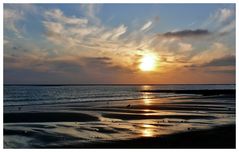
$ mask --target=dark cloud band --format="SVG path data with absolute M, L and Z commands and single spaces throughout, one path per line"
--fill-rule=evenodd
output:
M 168 32 L 163 34 L 163 36 L 170 37 L 186 37 L 199 36 L 203 36 L 208 35 L 211 33 L 207 30 L 201 29 L 198 29 L 194 30 L 185 30 L 173 32 Z

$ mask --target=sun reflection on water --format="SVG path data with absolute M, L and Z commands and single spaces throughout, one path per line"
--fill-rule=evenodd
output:
M 147 98 L 146 98 L 144 99 L 143 100 L 145 105 L 150 105 L 151 104 L 151 100 Z
M 152 98 L 151 100 L 152 96 L 151 97 L 149 93 L 143 93 L 142 95 L 143 99 L 143 103 L 146 105 L 151 105 L 152 103 Z
M 153 87 L 152 86 L 148 85 L 143 85 L 142 87 L 141 85 L 141 90 L 149 90 Z
M 152 137 L 153 135 L 153 131 L 150 129 L 147 129 L 143 130 L 143 136 L 146 137 Z
M 147 137 L 151 137 L 155 135 L 152 125 L 144 124 L 142 127 L 142 136 Z

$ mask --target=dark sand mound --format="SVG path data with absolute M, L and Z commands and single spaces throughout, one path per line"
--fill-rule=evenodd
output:
M 98 121 L 98 118 L 90 115 L 81 113 L 57 112 L 52 112 L 34 113 L 29 112 L 25 113 L 4 113 L 4 123 L 14 123 L 33 122 L 71 122 L 78 121 L 82 122 L 91 121 Z

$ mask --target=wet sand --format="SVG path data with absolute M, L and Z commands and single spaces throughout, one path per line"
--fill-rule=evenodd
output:
M 169 118 L 178 119 L 182 119 L 187 120 L 192 119 L 190 120 L 195 119 L 211 119 L 216 118 L 212 116 L 198 115 L 147 115 L 131 114 L 114 114 L 110 113 L 112 114 L 102 114 L 102 116 L 109 118 L 115 118 L 123 120 L 130 120 L 147 119 L 164 119 L 166 118 L 171 119 Z
M 97 121 L 98 119 L 99 118 L 90 115 L 79 113 L 60 112 L 41 112 L 43 113 L 35 112 L 26 112 L 24 113 L 8 113 L 4 114 L 4 123 L 16 123 L 35 122 L 73 122 L 78 121 L 82 122 L 89 121 Z
M 200 95 L 196 94 L 189 95 L 183 95 L 172 97 L 166 97 L 154 99 L 124 100 L 124 101 L 68 103 L 63 104 L 18 106 L 4 106 L 4 148 L 235 148 L 235 95 L 229 93 L 217 95 L 214 94 Z M 150 92 L 145 92 L 146 95 Z
M 161 137 L 141 138 L 131 140 L 106 142 L 91 143 L 79 145 L 66 145 L 62 147 L 61 146 L 51 147 L 49 148 L 150 148 L 163 148 L 172 149 L 181 148 L 185 149 L 190 148 L 199 148 L 197 149 L 204 148 L 202 149 L 209 148 L 218 148 L 235 149 L 236 145 L 236 126 L 234 125 L 224 125 L 226 126 L 215 127 L 211 129 L 192 131 L 185 132 L 181 133 L 177 133 L 169 135 L 159 136 Z

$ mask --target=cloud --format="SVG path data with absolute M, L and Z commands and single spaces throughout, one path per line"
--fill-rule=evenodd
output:
M 8 31 L 14 34 L 19 38 L 23 38 L 24 36 L 24 24 L 20 23 L 21 22 L 25 21 L 29 16 L 34 14 L 34 15 L 38 13 L 38 8 L 31 4 L 4 4 L 4 11 L 3 9 L 4 17 L 4 30 Z
M 236 24 L 234 19 L 233 21 L 232 21 L 224 26 L 219 30 L 219 33 L 222 35 L 224 35 L 230 32 L 235 31 L 235 28 Z
M 82 66 L 80 62 L 76 60 L 49 60 L 47 65 L 51 67 L 48 69 L 52 70 L 49 72 L 53 73 L 51 72 L 58 73 L 78 73 L 82 71 Z
M 225 65 L 222 65 L 220 62 L 218 66 L 217 64 L 215 65 L 203 65 L 199 68 L 203 69 L 204 72 L 211 74 L 221 74 L 232 75 L 234 77 L 235 75 L 236 70 L 235 63 L 233 66 L 233 63 L 225 63 Z M 232 78 L 234 79 L 236 78 Z
M 193 50 L 192 44 L 180 42 L 178 43 L 180 52 L 188 52 Z
M 63 25 L 61 23 L 53 22 L 44 21 L 43 23 L 46 28 L 50 31 L 54 32 L 55 33 L 61 33 L 64 29 Z
M 120 26 L 112 31 L 113 35 L 112 33 L 112 40 L 115 40 L 122 35 L 127 31 L 127 27 L 123 25 Z
M 211 33 L 207 30 L 201 29 L 197 29 L 195 30 L 185 30 L 173 32 L 168 32 L 163 34 L 163 36 L 168 37 L 189 37 L 204 36 L 208 35 Z
M 235 66 L 236 61 L 236 57 L 232 55 L 228 55 L 230 56 L 223 56 L 225 57 L 215 59 L 209 62 L 202 65 L 203 66 Z
M 229 8 L 221 8 L 217 10 L 211 14 L 209 16 L 205 22 L 203 22 L 202 27 L 209 27 L 211 26 L 215 28 L 218 28 L 225 24 L 226 24 L 232 20 L 233 20 L 233 19 L 235 15 L 235 9 Z
M 212 30 L 210 31 L 214 31 L 214 33 L 218 33 L 220 37 L 221 36 L 227 34 L 233 31 L 235 31 L 235 8 L 221 8 L 217 10 L 216 11 L 209 15 L 208 19 L 201 25 L 202 28 L 206 28 Z
M 4 55 L 4 83 L 16 83 L 20 82 L 29 83 L 38 83 L 36 82 L 45 83 L 77 83 L 75 82 L 82 83 L 104 83 L 115 82 L 121 80 L 123 75 L 132 73 L 133 72 L 124 67 L 114 64 L 112 58 L 106 57 L 88 57 L 72 56 L 46 57 L 42 58 L 38 55 L 39 58 L 32 56 L 34 55 L 28 56 L 26 54 L 22 56 L 18 56 L 12 55 L 13 56 Z M 16 74 L 18 77 L 16 78 Z
M 234 52 L 235 54 L 235 52 L 223 44 L 222 43 L 214 42 L 209 48 L 203 51 L 195 53 L 189 60 L 188 58 L 188 63 L 183 66 L 184 68 L 189 70 L 192 71 L 196 71 L 214 76 L 215 78 L 215 74 L 226 74 L 233 78 L 235 76 L 231 75 L 234 74 L 235 68 L 235 62 L 236 58 Z
M 86 65 L 90 65 L 92 67 L 93 65 L 93 67 L 97 65 L 101 66 L 102 65 L 106 66 L 106 67 L 111 64 L 113 64 L 111 62 L 111 58 L 107 57 L 86 57 L 81 59 L 85 62 Z
M 83 18 L 69 17 L 64 16 L 63 12 L 59 9 L 53 9 L 55 10 L 46 11 L 45 14 L 45 18 L 49 20 L 62 23 L 72 25 L 78 25 L 76 26 L 86 25 L 88 22 L 88 20 Z
M 211 16 L 211 19 L 222 23 L 227 21 L 227 20 L 234 15 L 234 10 L 227 8 L 222 8 L 218 10 Z
M 62 11 L 58 9 L 50 10 L 44 13 L 45 20 L 42 22 L 46 30 L 45 35 L 47 39 L 61 49 L 67 50 L 70 52 L 78 53 L 82 52 L 86 49 L 90 53 L 89 49 L 94 50 L 99 50 L 103 51 L 112 50 L 112 48 L 116 49 L 123 44 L 122 37 L 127 31 L 127 27 L 123 23 L 117 27 L 112 28 L 103 26 L 104 25 L 90 24 L 88 22 L 88 18 L 82 17 L 73 17 L 64 15 Z
M 152 21 L 149 21 L 143 25 L 140 30 L 143 31 L 148 30 L 146 29 L 150 28 L 151 24 L 152 26 Z
M 209 73 L 218 74 L 230 74 L 231 76 L 231 74 L 235 75 L 236 71 L 235 69 L 229 69 L 221 70 L 217 70 L 213 69 L 215 70 L 210 70 L 206 71 Z
M 231 74 L 235 73 L 235 71 L 236 57 L 233 55 L 228 55 L 220 58 L 214 59 L 209 62 L 208 62 L 201 64 L 194 63 L 194 64 L 183 66 L 186 68 L 192 70 L 203 70 L 204 72 L 211 73 L 222 73 Z
M 125 72 L 129 73 L 133 72 L 132 70 L 127 67 L 122 67 L 124 66 L 114 64 L 114 60 L 113 62 L 112 58 L 106 57 L 85 57 L 80 59 L 84 62 L 83 63 L 85 71 L 89 70 L 101 73 L 105 71 L 105 72 L 117 74 L 119 72 Z
M 97 25 L 100 25 L 101 21 L 100 20 L 97 16 L 97 13 L 99 13 L 101 5 L 99 4 L 81 4 L 81 8 L 79 9 L 83 10 L 83 12 L 85 15 L 89 20 L 91 22 Z
M 13 9 L 5 8 L 4 11 L 4 28 L 15 33 L 15 36 L 16 34 L 19 38 L 23 37 L 21 35 L 21 32 L 17 25 L 18 21 L 24 20 L 24 15 L 23 11 L 18 11 Z
M 49 57 L 49 55 L 44 54 L 39 51 L 37 52 L 26 52 L 21 54 L 20 56 L 16 54 L 8 55 L 4 55 L 4 68 L 9 69 L 13 69 L 18 70 L 22 69 L 23 70 L 27 70 L 35 72 L 55 73 L 76 73 L 80 71 L 81 67 L 81 63 L 79 62 L 79 58 L 75 57 Z
M 82 37 L 81 33 L 83 33 L 85 32 L 81 32 L 85 29 L 88 22 L 88 20 L 84 18 L 80 18 L 65 16 L 63 12 L 59 9 L 52 9 L 54 10 L 49 10 L 44 13 L 44 17 L 46 20 L 41 22 L 43 23 L 43 24 L 46 29 L 46 33 L 45 34 L 50 42 L 52 42 L 57 45 L 62 45 L 71 47 L 78 43 L 79 39 L 80 41 Z M 72 30 L 73 28 L 75 31 L 74 33 Z
M 89 4 L 80 6 L 80 11 L 84 11 L 84 13 L 78 12 L 74 16 L 69 15 L 61 9 L 45 9 L 42 7 L 39 19 L 37 23 L 42 23 L 45 39 L 41 46 L 34 42 L 35 48 L 28 47 L 31 41 L 14 41 L 6 37 L 6 43 L 4 42 L 4 66 L 10 69 L 22 69 L 37 73 L 66 75 L 65 80 L 74 79 L 78 82 L 91 82 L 93 80 L 100 82 L 113 80 L 120 79 L 125 75 L 138 74 L 139 79 L 150 81 L 145 77 L 141 77 L 143 74 L 138 71 L 138 67 L 140 59 L 144 54 L 153 53 L 158 56 L 159 62 L 159 69 L 160 73 L 169 73 L 172 71 L 177 75 L 178 70 L 183 67 L 191 68 L 195 68 L 198 73 L 203 69 L 213 71 L 212 67 L 216 67 L 215 72 L 222 65 L 229 67 L 232 61 L 229 61 L 235 51 L 227 47 L 227 43 L 214 35 L 215 31 L 208 28 L 199 28 L 194 30 L 190 29 L 174 31 L 160 34 L 156 34 L 152 32 L 144 32 L 151 29 L 152 25 L 157 19 L 146 22 L 141 27 L 135 28 L 128 27 L 131 23 L 124 23 L 120 21 L 118 25 L 112 24 L 108 25 L 104 25 L 97 16 L 100 7 L 97 5 Z M 226 33 L 235 30 L 235 21 L 231 20 L 230 13 L 225 12 L 224 21 L 220 21 L 222 25 L 221 32 Z M 22 19 L 16 17 L 16 22 L 12 22 L 18 30 L 18 22 L 24 20 L 25 11 Z M 130 78 L 126 76 L 124 80 L 128 80 Z M 162 77 L 158 76 L 154 81 Z M 23 45 L 18 46 L 19 42 Z M 222 71 L 227 69 L 219 69 Z M 130 79 L 136 78 L 132 76 Z M 15 11 L 13 8 L 11 11 Z M 195 39 L 197 37 L 201 39 Z
M 190 61 L 192 63 L 202 64 L 210 62 L 213 60 L 225 57 L 225 56 L 229 56 L 232 55 L 233 51 L 227 47 L 222 43 L 214 42 L 208 49 L 203 51 L 199 52 L 192 57 Z
M 21 52 L 21 54 L 5 54 L 4 57 L 4 68 L 7 69 L 18 70 L 20 69 L 25 70 L 29 70 L 33 72 L 40 72 L 51 73 L 66 74 L 68 73 L 69 75 L 74 74 L 84 74 L 87 78 L 87 75 L 91 75 L 93 73 L 98 74 L 103 73 L 101 74 L 105 74 L 109 72 L 112 73 L 125 72 L 129 73 L 131 71 L 126 67 L 121 66 L 123 65 L 115 64 L 111 57 L 95 57 L 91 56 L 89 57 L 85 57 L 77 56 L 76 54 L 72 55 L 66 55 L 51 56 L 50 58 L 49 54 L 45 54 L 44 52 L 39 50 L 37 51 L 31 52 L 27 51 L 23 52 L 21 49 L 23 48 L 16 48 L 18 52 Z

